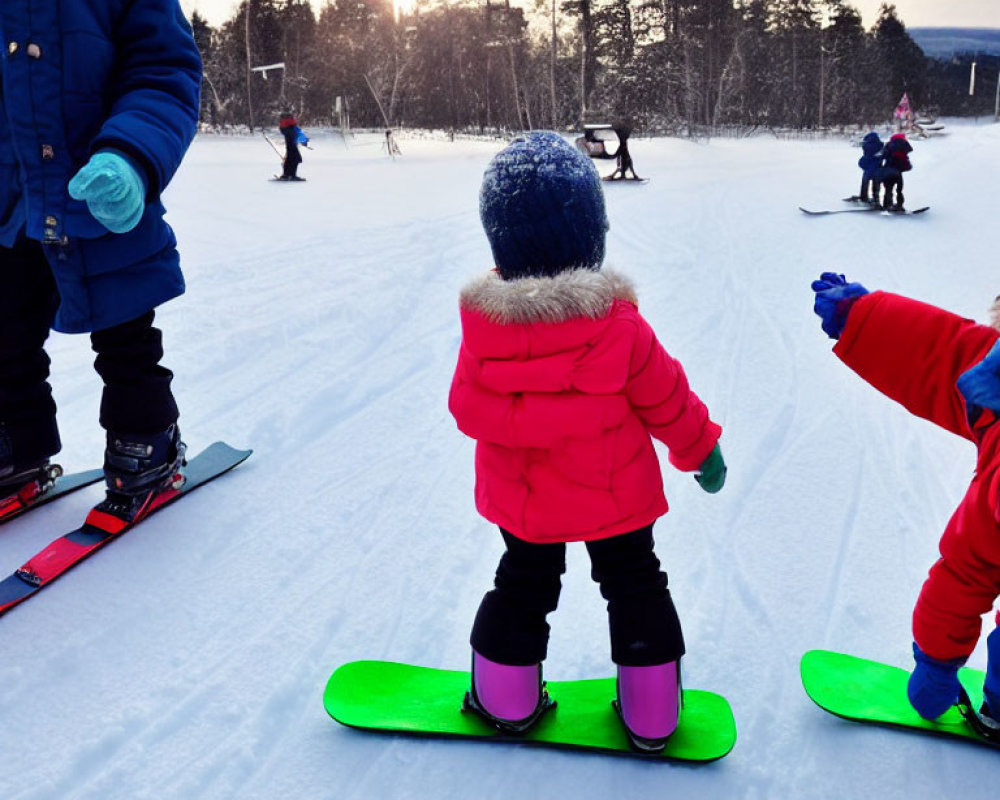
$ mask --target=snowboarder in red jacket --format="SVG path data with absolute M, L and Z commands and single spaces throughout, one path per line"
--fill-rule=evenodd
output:
M 886 292 L 868 292 L 860 283 L 848 283 L 842 274 L 824 273 L 813 285 L 816 313 L 823 319 L 822 329 L 837 342 L 833 352 L 867 382 L 915 414 L 973 442 L 978 448 L 976 472 L 965 496 L 945 527 L 940 543 L 941 556 L 931 568 L 913 611 L 914 667 L 907 686 L 910 702 L 923 718 L 936 719 L 958 701 L 962 690 L 957 674 L 978 643 L 983 615 L 990 612 L 1000 591 L 1000 347 L 998 330 L 924 303 Z M 1000 626 L 987 637 L 988 661 L 981 718 L 1000 736 Z
M 460 429 L 476 441 L 476 505 L 481 515 L 499 527 L 506 546 L 492 589 L 482 600 L 472 630 L 473 674 L 467 705 L 504 732 L 522 732 L 534 724 L 549 705 L 541 679 L 549 632 L 546 616 L 557 607 L 567 542 L 586 542 L 593 573 L 608 604 L 612 659 L 618 666 L 618 708 L 633 747 L 648 753 L 662 750 L 678 722 L 681 660 L 684 646 L 679 620 L 653 545 L 652 524 L 668 510 L 652 436 L 666 444 L 674 467 L 693 473 L 704 491 L 717 492 L 724 483 L 726 469 L 718 443 L 721 431 L 688 383 L 681 365 L 666 352 L 638 310 L 634 287 L 625 277 L 601 268 L 608 225 L 600 180 L 591 162 L 555 133 L 535 131 L 514 139 L 488 166 L 480 192 L 480 213 L 497 269 L 467 285 L 461 296 L 462 343 L 448 403 Z

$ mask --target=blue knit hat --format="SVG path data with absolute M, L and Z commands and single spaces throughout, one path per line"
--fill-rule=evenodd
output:
M 608 226 L 603 194 L 598 174 L 590 160 L 554 132 L 536 131 L 519 136 L 493 158 L 485 173 L 480 192 L 480 215 L 500 275 L 505 279 L 551 276 L 564 270 L 582 267 L 599 270 L 605 254 L 605 237 Z

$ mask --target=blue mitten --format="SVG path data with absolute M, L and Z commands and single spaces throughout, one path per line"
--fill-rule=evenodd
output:
M 937 718 L 957 702 L 961 688 L 957 675 L 958 670 L 967 660 L 963 658 L 947 661 L 940 661 L 926 656 L 914 642 L 913 649 L 916 665 L 909 678 L 907 692 L 909 701 L 915 710 L 925 719 L 932 720 Z
M 839 339 L 845 325 L 851 307 L 858 298 L 868 293 L 867 289 L 859 283 L 847 283 L 844 275 L 830 272 L 823 272 L 818 280 L 812 282 L 811 287 L 816 294 L 814 311 L 822 320 L 822 329 L 831 339 Z
M 1000 341 L 998 341 L 980 362 L 960 375 L 955 384 L 965 399 L 970 419 L 974 420 L 984 407 L 1000 414 Z
M 145 207 L 146 181 L 141 171 L 127 157 L 110 150 L 102 150 L 92 156 L 88 162 L 70 181 L 68 187 L 70 196 L 77 200 L 86 200 L 89 211 L 96 219 L 113 233 L 124 233 L 133 229 L 141 218 Z

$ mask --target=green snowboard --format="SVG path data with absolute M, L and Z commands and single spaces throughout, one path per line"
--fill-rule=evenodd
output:
M 680 724 L 661 755 L 640 754 L 632 750 L 611 702 L 616 696 L 615 678 L 569 681 L 547 681 L 548 695 L 557 702 L 530 731 L 518 736 L 501 734 L 476 714 L 462 711 L 462 700 L 470 685 L 470 672 L 437 669 L 383 661 L 354 661 L 339 667 L 329 679 L 324 694 L 324 706 L 332 718 L 346 726 L 391 733 L 467 738 L 599 751 L 650 759 L 705 762 L 724 757 L 736 743 L 736 727 L 728 700 L 712 692 L 684 690 Z
M 942 736 L 957 737 L 1000 748 L 1000 742 L 988 740 L 975 732 L 956 705 L 935 721 L 928 721 L 919 716 L 907 699 L 908 670 L 844 654 L 821 650 L 811 650 L 803 655 L 800 664 L 802 682 L 808 696 L 819 706 L 830 713 L 849 720 L 910 729 Z M 958 675 L 968 695 L 970 709 L 978 709 L 982 699 L 983 672 L 968 668 L 961 668 Z

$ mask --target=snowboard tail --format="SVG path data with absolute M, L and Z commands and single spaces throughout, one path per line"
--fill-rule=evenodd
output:
M 802 655 L 800 670 L 803 686 L 810 699 L 827 712 L 845 719 L 967 740 L 1000 748 L 1000 740 L 993 740 L 977 733 L 965 716 L 968 711 L 980 707 L 984 672 L 968 668 L 959 669 L 959 676 L 969 703 L 964 712 L 962 704 L 954 706 L 935 721 L 924 720 L 911 706 L 907 697 L 908 670 L 845 654 L 822 650 L 811 650 Z
M 616 695 L 615 678 L 546 682 L 546 688 L 554 704 L 531 729 L 521 734 L 503 734 L 473 711 L 462 712 L 463 698 L 471 684 L 469 671 L 443 670 L 385 661 L 356 661 L 342 665 L 331 675 L 324 693 L 324 707 L 333 719 L 345 726 L 385 733 L 470 739 L 583 750 L 670 761 L 708 762 L 724 757 L 736 743 L 736 725 L 727 699 L 707 691 L 685 690 L 679 724 L 662 754 L 645 754 L 634 751 L 611 704 Z
M 178 488 L 168 488 L 152 496 L 138 518 L 129 521 L 108 513 L 99 506 L 91 510 L 81 527 L 56 539 L 12 574 L 0 581 L 0 615 L 36 593 L 110 541 L 134 527 L 144 519 L 188 493 L 230 470 L 250 456 L 251 450 L 237 450 L 221 442 L 217 442 L 190 460 L 182 470 L 185 482 Z

